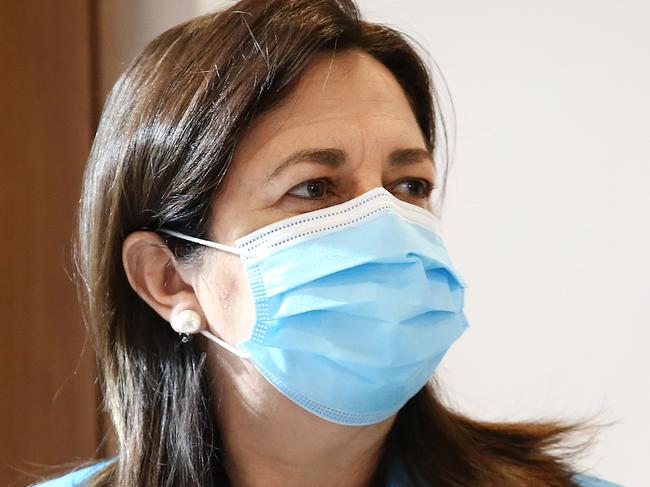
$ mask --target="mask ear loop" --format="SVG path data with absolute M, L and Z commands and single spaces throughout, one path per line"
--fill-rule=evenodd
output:
M 250 258 L 256 255 L 244 249 L 242 249 L 186 235 L 172 230 L 164 229 L 159 229 L 159 231 L 174 237 L 217 249 Z M 241 350 L 223 340 L 206 330 L 200 330 L 199 333 L 236 355 L 249 360 L 251 357 L 250 353 Z
M 218 243 L 186 235 L 172 230 L 164 229 L 159 229 L 160 232 L 167 234 L 171 236 L 192 242 L 213 248 L 249 258 L 255 257 L 255 254 L 247 250 Z
M 223 340 L 206 330 L 202 330 L 198 333 L 200 333 L 217 344 L 221 346 L 229 351 L 234 354 L 242 358 L 248 359 L 252 358 L 251 357 L 250 353 L 241 350 L 237 348 Z

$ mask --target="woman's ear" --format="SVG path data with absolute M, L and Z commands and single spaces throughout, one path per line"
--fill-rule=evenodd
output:
M 122 247 L 122 260 L 127 278 L 131 286 L 140 297 L 165 320 L 169 322 L 183 310 L 190 309 L 199 313 L 204 320 L 203 314 L 191 283 L 192 270 L 180 265 L 176 258 L 157 233 L 149 231 L 135 231 L 127 236 Z

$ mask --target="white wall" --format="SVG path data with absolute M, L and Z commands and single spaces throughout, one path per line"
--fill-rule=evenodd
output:
M 630 486 L 650 485 L 650 475 L 646 463 L 650 457 L 650 379 L 650 308 L 650 3 L 643 1 L 548 0 L 544 2 L 420 0 L 407 2 L 408 8 L 397 8 L 394 0 L 360 0 L 364 12 L 372 20 L 394 24 L 423 43 L 440 66 L 450 88 L 457 114 L 456 154 L 443 221 L 448 248 L 470 286 L 466 292 L 466 310 L 472 326 L 443 362 L 440 371 L 459 409 L 485 419 L 520 419 L 557 416 L 574 417 L 600 412 L 602 420 L 619 422 L 599 433 L 597 445 L 581 465 L 606 478 Z
M 440 66 L 450 88 L 457 115 L 456 154 L 443 221 L 444 236 L 455 263 L 467 281 L 466 310 L 472 326 L 443 361 L 439 371 L 457 408 L 480 418 L 507 420 L 562 417 L 571 419 L 599 412 L 602 421 L 618 421 L 600 432 L 595 449 L 579 465 L 595 474 L 630 487 L 650 485 L 650 475 L 645 463 L 650 457 L 649 394 L 650 348 L 650 217 L 650 94 L 650 4 L 644 1 L 548 0 L 543 2 L 422 0 L 358 0 L 367 18 L 396 26 L 422 42 Z M 150 37 L 167 26 L 229 2 L 205 0 L 190 2 L 141 2 L 136 15 L 126 20 L 132 2 L 104 0 L 104 9 L 120 22 L 104 28 L 103 50 L 113 51 L 105 70 L 108 85 L 117 60 L 127 61 Z M 122 46 L 110 36 L 133 39 Z M 125 32 L 137 25 L 139 34 Z

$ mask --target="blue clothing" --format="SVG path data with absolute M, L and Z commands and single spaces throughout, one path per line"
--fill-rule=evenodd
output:
M 29 485 L 29 487 L 71 487 L 82 486 L 84 481 L 101 468 L 115 460 L 118 457 L 113 457 L 113 458 L 101 461 L 92 465 L 76 470 L 70 472 L 61 476 L 42 483 Z
M 618 484 L 597 478 L 596 477 L 584 474 L 576 475 L 574 478 L 580 483 L 581 487 L 623 487 L 622 484 Z
M 94 464 L 75 471 L 70 472 L 62 476 L 45 482 L 40 484 L 34 484 L 29 487 L 81 487 L 84 481 L 94 473 L 107 464 L 116 459 L 114 456 L 112 459 L 104 460 Z M 396 463 L 393 468 L 388 483 L 388 487 L 409 487 L 412 485 L 402 467 L 401 463 Z M 597 478 L 586 474 L 581 474 L 574 477 L 582 487 L 624 487 L 624 486 Z
M 390 476 L 388 482 L 387 487 L 412 487 L 413 484 L 410 481 L 405 471 L 401 462 L 396 462 L 392 467 Z M 620 484 L 615 483 L 600 479 L 596 477 L 585 474 L 578 474 L 573 477 L 574 480 L 578 482 L 581 487 L 625 487 Z

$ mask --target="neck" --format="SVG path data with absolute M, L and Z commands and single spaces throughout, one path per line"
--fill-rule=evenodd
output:
M 296 486 L 363 487 L 368 486 L 380 461 L 385 439 L 396 416 L 376 424 L 361 426 L 350 426 L 333 423 L 311 414 L 280 393 L 259 374 L 249 362 L 226 356 L 215 358 L 212 354 L 208 354 L 211 368 L 214 386 L 213 391 L 215 411 L 223 442 L 225 465 L 233 487 L 292 487 Z

